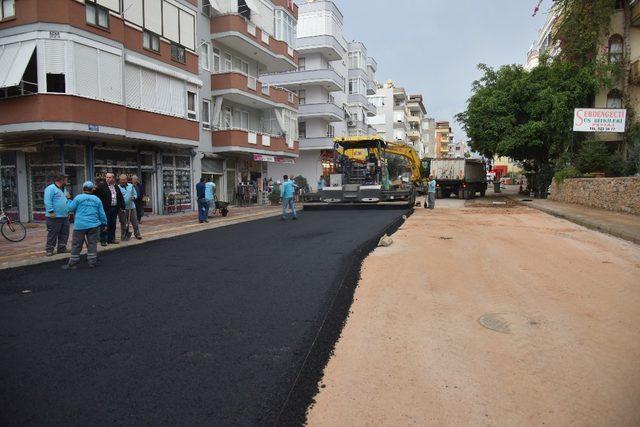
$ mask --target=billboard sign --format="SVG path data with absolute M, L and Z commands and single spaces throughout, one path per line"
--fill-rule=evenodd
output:
M 573 130 L 577 132 L 602 132 L 621 133 L 625 132 L 626 116 L 626 109 L 594 108 L 576 108 L 574 111 L 574 121 Z

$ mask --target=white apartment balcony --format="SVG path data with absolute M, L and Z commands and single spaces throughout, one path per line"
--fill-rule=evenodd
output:
M 377 115 L 377 107 L 371 103 L 365 95 L 354 93 L 356 94 L 349 94 L 347 103 L 352 104 L 356 104 L 360 105 L 365 108 L 368 117 L 372 117 Z
M 421 140 L 421 136 L 420 131 L 411 129 L 410 128 L 407 132 L 407 135 L 411 140 L 412 141 L 416 142 Z
M 225 99 L 245 106 L 257 109 L 285 108 L 287 107 L 294 110 L 298 108 L 298 97 L 292 92 L 282 88 L 268 86 L 263 84 L 255 78 L 236 72 L 230 72 L 226 73 L 213 74 L 211 78 L 211 95 L 214 97 L 221 96 Z
M 365 135 L 369 134 L 371 130 L 372 131 L 375 130 L 375 129 L 367 124 L 363 121 L 355 120 L 348 120 L 347 122 L 348 130 L 351 131 L 360 131 Z
M 377 64 L 376 60 L 372 57 L 367 57 L 367 66 L 372 69 L 374 73 L 377 72 Z
M 367 95 L 374 95 L 377 93 L 377 89 L 376 84 L 373 80 L 369 79 L 367 82 Z
M 345 117 L 345 113 L 343 109 L 334 103 L 328 103 L 302 104 L 298 106 L 298 119 L 304 119 L 317 118 L 325 120 L 329 122 L 338 122 L 343 121 Z
M 300 138 L 299 144 L 299 148 L 301 151 L 308 150 L 318 150 L 333 149 L 334 144 L 332 137 L 312 137 L 308 138 Z
M 242 16 L 235 14 L 212 17 L 211 22 L 211 37 L 213 41 L 251 57 L 265 66 L 268 72 L 280 72 L 296 70 L 298 62 L 298 53 L 284 41 L 277 40 L 251 22 L 247 20 Z
M 421 122 L 421 120 L 419 116 L 409 115 L 407 117 L 407 121 L 410 123 L 420 124 Z
M 262 75 L 260 80 L 269 85 L 281 86 L 293 91 L 297 90 L 304 89 L 310 86 L 321 86 L 330 92 L 339 91 L 344 91 L 344 79 L 332 68 L 319 69 L 298 71 L 293 71 L 285 73 Z
M 329 61 L 334 61 L 343 58 L 347 50 L 334 35 L 319 35 L 318 36 L 302 37 L 296 39 L 294 43 L 295 47 L 298 52 L 306 55 L 307 54 L 319 53 Z

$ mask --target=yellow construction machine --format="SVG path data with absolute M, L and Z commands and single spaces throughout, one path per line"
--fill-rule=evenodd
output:
M 387 142 L 376 135 L 339 138 L 334 139 L 334 151 L 333 168 L 335 172 L 330 175 L 329 185 L 321 189 L 316 196 L 313 205 L 359 204 L 382 204 L 387 205 L 398 204 L 412 207 L 415 203 L 417 194 L 423 191 L 428 171 L 419 156 L 413 148 L 404 144 L 393 142 Z M 411 167 L 411 175 L 408 181 L 390 179 L 387 166 L 389 154 L 399 155 L 407 159 Z

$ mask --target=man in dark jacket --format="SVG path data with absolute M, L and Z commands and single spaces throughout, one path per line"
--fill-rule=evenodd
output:
M 125 205 L 123 197 L 115 182 L 115 177 L 113 173 L 107 173 L 104 180 L 98 183 L 94 194 L 101 200 L 107 219 L 107 231 L 100 233 L 101 246 L 107 246 L 107 243 L 116 244 L 116 230 L 118 215 L 120 211 L 124 209 Z
M 208 204 L 206 200 L 206 183 L 205 185 L 206 178 L 202 177 L 196 187 L 198 214 L 199 223 L 209 222 L 207 218 L 209 209 Z
M 144 196 L 144 188 L 137 175 L 133 175 L 131 178 L 131 182 L 135 188 L 137 196 L 135 200 L 136 211 L 138 223 L 141 223 L 142 218 L 144 214 L 143 200 Z

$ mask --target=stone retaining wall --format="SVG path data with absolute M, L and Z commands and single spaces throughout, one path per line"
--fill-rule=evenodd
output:
M 585 178 L 565 179 L 562 184 L 552 183 L 551 192 L 549 199 L 568 203 L 579 204 L 618 212 L 622 212 L 636 215 L 640 215 L 640 177 L 626 177 L 622 178 Z

